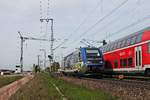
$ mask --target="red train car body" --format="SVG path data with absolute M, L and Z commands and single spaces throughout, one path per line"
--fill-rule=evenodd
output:
M 115 41 L 100 48 L 103 50 L 103 51 L 105 63 L 105 68 L 104 72 L 109 72 L 110 74 L 110 70 L 112 72 L 119 73 L 130 74 L 128 73 L 139 74 L 144 74 L 149 75 L 150 73 L 150 27 L 149 27 L 134 33 L 130 35 Z

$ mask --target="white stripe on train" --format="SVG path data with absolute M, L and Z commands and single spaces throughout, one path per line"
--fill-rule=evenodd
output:
M 144 67 L 138 68 L 116 68 L 112 70 L 114 71 L 144 71 L 148 68 L 150 68 L 150 65 L 144 65 Z M 110 69 L 106 69 L 108 71 L 112 71 Z

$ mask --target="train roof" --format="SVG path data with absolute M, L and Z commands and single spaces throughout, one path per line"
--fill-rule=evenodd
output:
M 103 48 L 107 47 L 105 48 L 109 47 L 110 49 L 110 50 L 104 50 L 104 52 L 111 51 L 111 50 L 114 49 L 112 50 L 116 49 L 117 49 L 117 47 L 115 48 L 113 49 L 114 48 L 112 47 L 112 49 L 111 48 L 110 46 L 112 46 L 115 44 L 119 43 L 119 42 L 123 42 L 125 39 L 127 41 L 129 38 L 131 43 L 131 38 L 138 36 L 142 36 L 140 37 L 142 38 L 144 31 L 149 30 L 150 30 L 150 27 L 146 27 L 148 28 L 145 28 L 139 31 L 133 33 L 129 35 L 114 41 L 99 48 Z M 123 47 L 129 46 L 127 45 L 123 45 L 125 46 L 120 46 L 120 48 Z M 142 41 L 142 39 L 139 41 L 137 42 L 140 42 Z M 120 44 L 120 45 L 121 45 L 122 44 Z
M 126 39 L 126 38 L 130 38 L 136 36 L 140 34 L 143 34 L 144 31 L 149 30 L 150 30 L 150 27 L 146 27 L 148 28 L 145 28 L 139 31 L 133 33 L 122 38 L 117 40 L 116 41 L 120 41 Z M 114 42 L 115 42 L 115 41 L 114 41 Z

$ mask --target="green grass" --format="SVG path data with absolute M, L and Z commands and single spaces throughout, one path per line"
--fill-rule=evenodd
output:
M 11 100 L 59 100 L 60 97 L 61 99 L 61 97 L 55 89 L 50 83 L 50 77 L 47 76 L 49 75 L 45 75 L 40 73 L 41 74 L 36 74 L 34 78 L 29 82 L 26 84 L 13 95 L 10 99 Z
M 67 99 L 68 100 L 115 100 L 117 99 L 113 97 L 109 94 L 99 90 L 91 90 L 81 86 L 71 84 L 71 83 L 64 81 L 63 80 L 52 77 L 47 74 L 40 73 L 40 74 L 35 75 L 35 78 L 18 91 L 17 92 L 16 94 L 12 96 L 11 100 L 62 100 L 62 98 L 58 92 L 56 90 L 52 83 L 56 84 L 56 85 L 65 96 Z
M 0 76 L 0 88 L 13 82 L 23 77 L 21 76 Z

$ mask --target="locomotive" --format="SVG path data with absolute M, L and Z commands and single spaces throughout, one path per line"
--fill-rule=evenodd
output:
M 145 75 L 150 75 L 150 27 L 144 29 L 134 33 L 125 37 L 105 45 L 99 48 L 103 51 L 103 52 L 105 63 L 104 73 L 111 74 L 131 74 L 138 75 L 136 74 Z
M 84 74 L 91 73 L 95 73 L 100 72 L 103 68 L 104 63 L 103 59 L 103 55 L 99 48 L 95 48 L 91 47 L 93 48 L 87 47 L 80 47 L 79 49 L 73 52 L 65 57 L 64 57 L 63 61 L 63 65 L 64 69 L 63 72 L 66 73 Z

